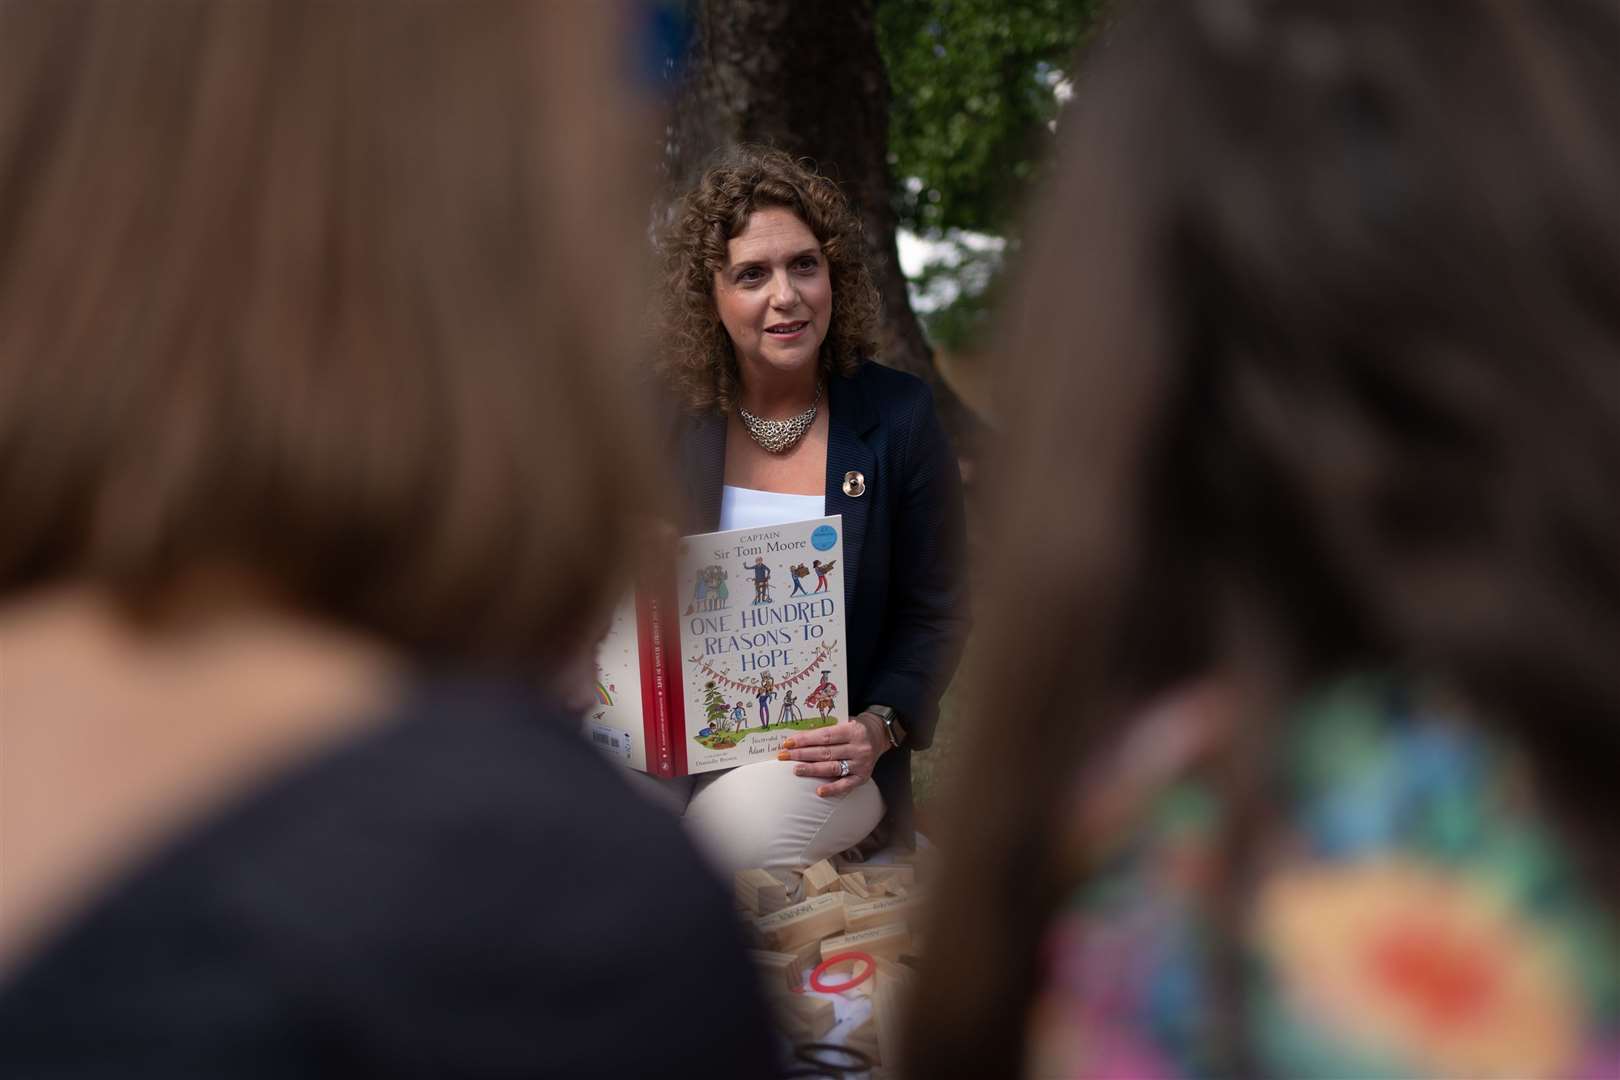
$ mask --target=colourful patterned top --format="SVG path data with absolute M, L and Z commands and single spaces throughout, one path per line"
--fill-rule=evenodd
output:
M 1359 678 L 1302 705 L 1279 757 L 1276 834 L 1265 836 L 1268 869 L 1258 883 L 1244 945 L 1252 974 L 1248 1043 L 1266 1074 L 1288 1077 L 1376 1078 L 1414 1076 L 1620 1078 L 1620 937 L 1609 911 L 1581 884 L 1569 854 L 1531 807 L 1523 765 L 1502 747 L 1384 680 Z M 1077 892 L 1048 935 L 1045 984 L 1032 1017 L 1029 1077 L 1126 1077 L 1132 1080 L 1217 1075 L 1209 957 L 1214 846 L 1223 809 L 1215 788 L 1193 770 L 1157 790 L 1121 830 L 1104 869 Z

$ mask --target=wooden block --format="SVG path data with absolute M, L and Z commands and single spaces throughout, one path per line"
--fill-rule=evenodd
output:
M 926 884 L 936 877 L 939 860 L 937 851 L 914 851 L 895 854 L 895 862 L 884 864 L 913 869 L 916 883 Z M 914 887 L 908 883 L 908 889 Z
M 774 988 L 779 984 L 781 988 L 791 991 L 802 987 L 806 960 L 800 953 L 787 953 L 762 950 L 750 950 L 749 955 L 766 980 L 767 986 Z
M 804 993 L 771 994 L 771 1000 L 785 1033 L 795 1041 L 807 1041 L 822 1038 L 836 1023 L 836 1007 L 830 998 Z
M 762 869 L 750 869 L 737 872 L 734 876 L 734 893 L 737 903 L 744 909 L 757 916 L 770 914 L 787 906 L 787 887 L 772 874 Z
M 916 878 L 916 869 L 909 865 L 877 864 L 868 864 L 860 870 L 869 891 L 880 884 L 887 888 L 891 888 L 896 884 L 908 890 L 915 886 Z
M 872 895 L 861 872 L 839 874 L 839 879 L 845 892 L 862 899 L 869 899 Z
M 918 901 L 911 897 L 886 897 L 867 901 L 860 901 L 847 905 L 845 932 L 853 932 L 907 919 L 918 909 Z
M 802 969 L 806 971 L 812 970 L 820 961 L 820 939 L 812 939 L 793 949 L 783 950 L 794 953 L 799 960 Z
M 901 921 L 824 939 L 819 947 L 822 960 L 841 952 L 856 950 L 893 961 L 911 949 L 911 936 L 909 928 L 905 922 Z
M 829 894 L 812 898 L 757 919 L 755 925 L 765 949 L 780 952 L 793 952 L 805 944 L 845 930 L 845 911 L 841 894 Z
M 806 869 L 803 874 L 806 898 L 823 895 L 841 889 L 839 875 L 828 860 L 823 860 Z
M 903 1027 L 903 1000 L 906 985 L 880 968 L 874 979 L 875 984 L 872 999 L 873 1012 L 872 1018 L 876 1025 L 878 1049 L 877 1059 L 883 1064 L 890 1067 L 898 1067 L 901 1059 L 900 1040 Z
M 917 974 L 915 969 L 904 963 L 881 956 L 877 956 L 877 976 L 884 978 L 902 987 L 909 986 Z

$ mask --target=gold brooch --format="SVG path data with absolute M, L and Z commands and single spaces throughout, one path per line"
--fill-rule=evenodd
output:
M 858 471 L 851 470 L 845 474 L 842 485 L 842 489 L 845 495 L 851 497 L 860 497 L 866 491 L 866 483 L 864 475 Z

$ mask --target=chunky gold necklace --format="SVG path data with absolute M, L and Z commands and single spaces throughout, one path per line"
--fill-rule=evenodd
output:
M 738 413 L 746 429 L 753 440 L 769 453 L 778 455 L 784 453 L 797 444 L 809 430 L 815 421 L 824 386 L 818 379 L 814 401 L 804 412 L 786 419 L 765 419 L 754 415 L 739 404 Z

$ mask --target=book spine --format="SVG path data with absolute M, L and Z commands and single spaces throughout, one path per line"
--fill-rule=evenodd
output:
M 648 757 L 648 773 L 669 778 L 674 775 L 670 749 L 669 711 L 666 697 L 665 648 L 661 600 L 657 595 L 644 588 L 637 593 L 637 623 L 640 640 L 644 736 L 644 743 Z
M 685 666 L 681 640 L 681 615 L 675 580 L 672 575 L 668 582 L 664 610 L 672 615 L 670 621 L 663 627 L 665 644 L 665 680 L 667 729 L 671 742 L 671 766 L 675 777 L 688 775 L 688 729 L 683 674 Z

